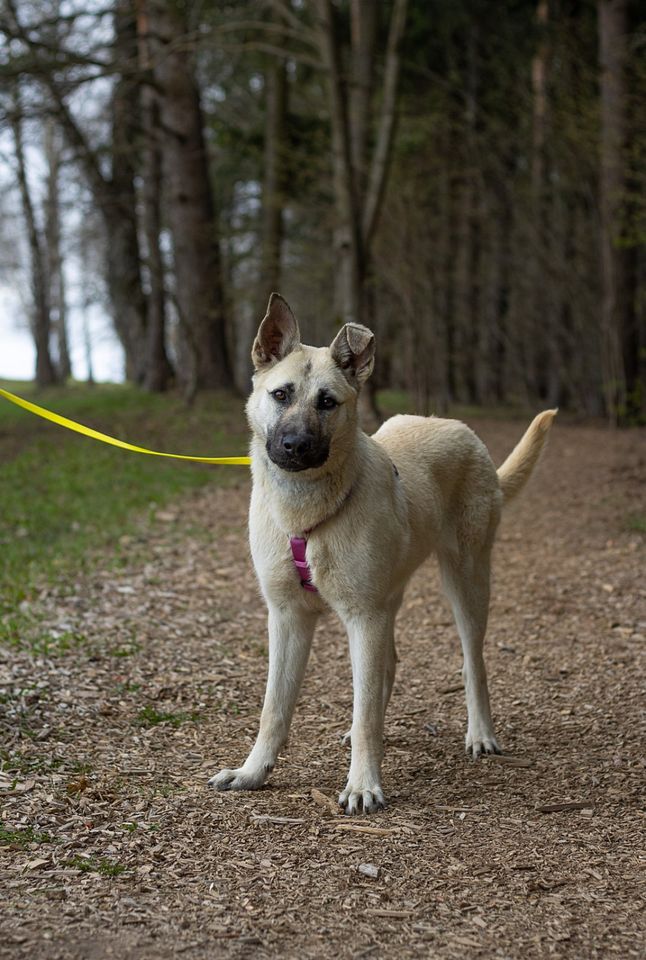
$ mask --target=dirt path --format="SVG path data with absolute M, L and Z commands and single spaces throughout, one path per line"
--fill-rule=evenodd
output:
M 349 725 L 351 695 L 346 640 L 331 617 L 320 626 L 289 746 L 267 789 L 254 794 L 214 795 L 204 783 L 221 765 L 243 760 L 255 733 L 266 668 L 264 621 L 245 546 L 246 485 L 234 490 L 208 489 L 160 513 L 153 527 L 131 532 L 132 568 L 115 571 L 108 562 L 90 581 L 66 584 L 40 598 L 54 657 L 5 651 L 0 667 L 1 736 L 9 758 L 2 776 L 0 956 L 16 958 L 327 957 L 627 957 L 643 955 L 643 811 L 638 808 L 644 785 L 643 647 L 646 630 L 644 538 L 635 515 L 644 516 L 645 435 L 559 426 L 531 487 L 505 517 L 498 540 L 488 658 L 494 713 L 503 747 L 516 762 L 470 762 L 462 752 L 465 712 L 460 684 L 459 644 L 432 565 L 416 574 L 399 623 L 400 668 L 386 728 L 385 788 L 390 807 L 370 820 L 349 820 L 333 813 L 313 788 L 332 800 L 343 784 L 349 757 L 337 738 Z M 521 433 L 519 423 L 479 423 L 477 428 L 499 462 Z M 550 806 L 571 803 L 573 808 L 549 813 Z

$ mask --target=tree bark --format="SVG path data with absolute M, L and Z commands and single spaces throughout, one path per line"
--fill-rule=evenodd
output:
M 142 222 L 146 245 L 146 262 L 149 290 L 143 385 L 147 390 L 154 392 L 164 391 L 172 384 L 174 373 L 166 349 L 166 315 L 165 268 L 160 244 L 161 222 L 162 173 L 161 133 L 158 96 L 153 84 L 151 39 L 145 0 L 137 0 L 137 27 L 139 62 L 141 73 L 141 83 L 139 87 L 142 141 L 141 146 L 141 180 Z
M 169 0 L 154 0 L 150 5 L 150 24 L 156 39 L 155 60 L 155 76 L 160 92 L 160 114 L 163 133 L 162 150 L 167 192 L 167 213 L 173 241 L 177 307 L 192 353 L 192 369 L 185 378 L 189 392 L 202 388 L 232 388 L 233 377 L 226 334 L 225 309 L 217 224 L 203 132 L 203 119 L 199 93 L 190 56 L 178 41 L 188 33 L 184 10 Z
M 372 238 L 378 224 L 390 165 L 390 160 L 397 119 L 397 94 L 400 71 L 400 60 L 399 51 L 405 30 L 408 0 L 395 0 L 391 18 L 385 58 L 381 113 L 379 120 L 376 142 L 372 154 L 369 176 L 363 208 L 363 236 L 366 247 L 370 249 Z
M 265 303 L 271 292 L 280 290 L 281 274 L 281 251 L 284 227 L 283 220 L 286 186 L 286 171 L 288 151 L 287 140 L 287 74 L 285 61 L 274 58 L 265 69 L 265 86 L 266 90 L 265 119 L 263 202 L 261 284 L 261 302 Z
M 337 221 L 334 236 L 336 259 L 335 285 L 336 295 L 336 306 L 343 322 L 361 322 L 361 289 L 364 277 L 363 249 L 359 200 L 356 194 L 351 150 L 347 98 L 342 76 L 341 53 L 335 29 L 331 0 L 317 0 L 317 10 L 319 18 L 319 38 L 322 57 L 328 76 L 328 84 L 332 141 L 333 181 Z
M 543 264 L 546 258 L 550 225 L 546 217 L 547 200 L 545 188 L 547 113 L 547 86 L 548 46 L 546 32 L 549 15 L 549 0 L 538 0 L 535 15 L 535 22 L 538 33 L 537 47 L 531 62 L 532 104 L 531 202 L 528 267 L 529 281 L 529 301 L 527 305 L 527 316 L 523 326 L 524 339 L 525 374 L 531 396 L 544 395 L 547 391 L 547 382 L 549 378 L 549 348 L 546 342 L 553 332 L 545 327 L 552 326 L 550 308 L 547 298 Z
M 27 232 L 30 257 L 30 275 L 33 299 L 32 329 L 36 350 L 36 380 L 39 386 L 49 386 L 57 381 L 56 371 L 50 353 L 51 320 L 48 293 L 46 262 L 42 246 L 42 240 L 37 223 L 27 175 L 23 140 L 21 106 L 18 89 L 16 89 L 10 119 L 13 136 L 18 182 Z
M 626 0 L 598 0 L 598 17 L 601 101 L 601 143 L 600 166 L 601 272 L 602 282 L 601 329 L 604 390 L 608 417 L 615 426 L 626 412 L 627 388 L 622 350 L 624 258 L 616 245 L 621 227 L 620 217 L 625 185 L 625 167 L 623 155 L 625 136 L 625 91 L 624 70 L 626 54 Z
M 67 331 L 66 293 L 63 260 L 61 249 L 60 222 L 59 175 L 60 163 L 60 146 L 58 132 L 51 118 L 46 121 L 45 130 L 45 154 L 47 162 L 47 188 L 45 204 L 45 236 L 47 255 L 48 292 L 53 331 L 55 335 L 57 348 L 57 372 L 60 379 L 65 382 L 72 374 Z
M 350 9 L 351 45 L 352 49 L 349 106 L 349 119 L 350 148 L 354 187 L 358 197 L 362 197 L 365 192 L 368 174 L 367 163 L 369 126 L 374 75 L 375 49 L 378 12 L 378 5 L 371 0 L 351 0 Z
M 141 280 L 141 254 L 137 226 L 137 200 L 135 182 L 138 171 L 137 147 L 141 120 L 139 113 L 140 79 L 138 68 L 138 42 L 136 17 L 130 0 L 117 0 L 114 10 L 114 54 L 120 67 L 120 73 L 112 96 L 112 167 L 109 193 L 112 201 L 108 216 L 112 236 L 109 253 L 109 278 L 118 302 L 115 324 L 126 349 L 126 371 L 128 379 L 140 385 L 144 383 L 146 368 L 146 351 L 147 303 Z
M 476 403 L 474 369 L 476 361 L 479 317 L 473 307 L 476 297 L 477 271 L 473 268 L 478 254 L 475 234 L 478 160 L 475 134 L 478 90 L 477 55 L 477 27 L 474 21 L 469 27 L 466 42 L 465 104 L 458 114 L 457 168 L 460 172 L 456 188 L 456 194 L 453 313 L 450 321 L 454 327 L 453 340 L 454 389 L 457 401 Z

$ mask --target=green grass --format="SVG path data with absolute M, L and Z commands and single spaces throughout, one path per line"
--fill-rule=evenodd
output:
M 105 858 L 98 859 L 93 857 L 87 858 L 77 856 L 67 861 L 65 865 L 83 872 L 88 872 L 97 873 L 106 877 L 113 877 L 118 876 L 125 872 L 126 868 L 125 866 L 115 863 Z
M 99 550 L 117 567 L 133 555 L 133 532 L 137 520 L 182 493 L 210 483 L 228 484 L 247 476 L 247 468 L 191 464 L 134 454 L 85 438 L 42 420 L 0 398 L 0 642 L 23 645 L 23 638 L 39 632 L 23 602 L 32 600 L 43 581 L 72 586 L 76 575 L 92 566 Z M 189 408 L 178 395 L 150 395 L 126 385 L 81 386 L 35 391 L 31 385 L 1 382 L 1 386 L 51 410 L 129 442 L 167 452 L 212 456 L 246 453 L 246 437 L 241 402 L 227 396 L 204 394 Z M 47 654 L 76 646 L 75 637 L 42 639 L 40 652 Z
M 646 514 L 632 514 L 627 517 L 625 522 L 626 528 L 629 532 L 634 532 L 646 534 Z
M 43 754 L 35 753 L 27 755 L 20 752 L 10 752 L 0 748 L 0 768 L 3 772 L 27 776 L 32 773 L 51 773 L 63 770 L 68 775 L 79 775 L 91 772 L 91 765 L 84 761 L 64 759 L 60 757 L 52 756 L 50 752 L 45 752 L 46 746 L 39 743 L 38 748 L 43 750 Z
M 53 842 L 52 836 L 44 832 L 37 832 L 31 827 L 18 830 L 12 830 L 0 825 L 0 846 L 24 847 L 33 843 L 40 844 Z
M 189 714 L 181 712 L 179 713 L 167 713 L 158 711 L 153 707 L 148 705 L 141 709 L 137 717 L 138 724 L 147 728 L 161 724 L 168 724 L 175 728 L 187 721 L 195 722 L 199 720 L 199 714 L 195 712 Z

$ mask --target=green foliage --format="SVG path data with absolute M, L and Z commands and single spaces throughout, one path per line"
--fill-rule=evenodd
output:
M 245 468 L 190 464 L 133 454 L 73 434 L 0 400 L 0 408 L 0 620 L 0 642 L 33 649 L 34 653 L 46 656 L 63 653 L 85 641 L 71 631 L 54 637 L 43 633 L 28 605 L 37 594 L 39 584 L 48 581 L 73 588 L 73 577 L 91 565 L 96 551 L 102 548 L 117 567 L 138 548 L 132 529 L 141 515 L 153 518 L 155 510 L 176 495 L 211 483 L 228 484 L 245 477 Z M 29 384 L 10 385 L 12 392 L 31 396 L 41 405 L 107 433 L 147 447 L 177 453 L 213 455 L 242 454 L 245 448 L 241 403 L 227 396 L 202 395 L 190 409 L 178 396 L 146 394 L 129 386 L 73 387 L 34 393 Z M 114 656 L 128 656 L 135 652 L 134 644 L 113 651 Z

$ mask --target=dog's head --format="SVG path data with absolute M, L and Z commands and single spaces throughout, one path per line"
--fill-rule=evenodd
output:
M 373 333 L 362 325 L 349 323 L 344 326 L 329 347 L 315 348 L 301 344 L 298 324 L 287 302 L 275 292 L 270 298 L 267 310 L 253 345 L 254 389 L 247 406 L 248 419 L 255 435 L 264 442 L 268 456 L 278 467 L 291 472 L 319 469 L 341 457 L 349 450 L 357 430 L 357 398 L 361 387 L 373 370 L 375 345 Z

